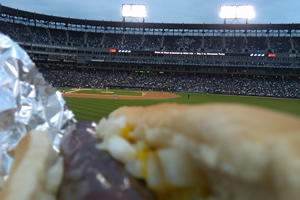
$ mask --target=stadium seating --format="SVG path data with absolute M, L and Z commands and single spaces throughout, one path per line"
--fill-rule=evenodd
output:
M 126 88 L 143 90 L 170 91 L 182 91 L 208 93 L 219 94 L 246 95 L 253 96 L 282 97 L 295 98 L 300 97 L 300 83 L 299 79 L 294 79 L 283 77 L 241 76 L 217 75 L 178 74 L 166 73 L 148 73 L 132 72 L 112 71 L 84 70 L 58 69 L 39 69 L 44 75 L 45 79 L 55 87 L 105 88 L 107 87 L 114 88 Z
M 180 28 L 182 24 L 170 24 L 176 28 L 125 28 L 123 23 L 112 22 L 113 26 L 87 26 L 86 22 L 75 18 L 76 24 L 68 25 L 70 19 L 58 17 L 57 22 L 48 16 L 42 16 L 45 18 L 49 17 L 49 21 L 44 20 L 37 25 L 34 16 L 31 20 L 16 16 L 17 22 L 11 21 L 12 17 L 4 15 L 0 20 L 0 31 L 19 43 L 28 53 L 35 62 L 47 81 L 56 87 L 81 87 L 102 88 L 106 87 L 148 90 L 185 91 L 193 92 L 274 97 L 300 98 L 300 77 L 299 67 L 300 36 L 292 35 L 290 31 L 282 30 L 251 30 L 247 31 L 232 29 L 227 30 L 208 28 L 200 32 L 192 28 L 186 32 Z M 161 52 L 174 52 L 179 54 L 169 56 L 152 54 L 156 51 Z M 208 53 L 223 53 L 223 57 L 208 57 Z M 1 12 L 11 13 L 14 9 L 2 6 Z M 121 53 L 111 54 L 109 50 L 116 51 L 120 49 Z M 24 10 L 26 16 L 35 15 Z M 136 51 L 136 54 L 127 54 L 122 52 L 127 52 Z M 271 58 L 277 55 L 282 56 L 276 60 Z M 149 26 L 159 26 L 159 24 L 150 24 Z M 107 22 L 92 22 L 99 24 Z M 265 56 L 260 58 L 254 56 Z M 243 57 L 246 53 L 248 57 Z

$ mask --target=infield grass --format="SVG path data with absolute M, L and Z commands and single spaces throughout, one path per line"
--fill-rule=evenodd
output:
M 63 92 L 63 90 L 66 92 L 72 91 L 74 89 L 70 88 L 56 88 L 61 92 Z
M 209 103 L 216 102 L 231 103 L 235 103 L 248 104 L 263 107 L 277 110 L 300 116 L 300 99 L 286 99 L 268 98 L 258 97 L 236 96 L 216 95 L 206 94 L 202 94 L 190 93 L 190 99 L 187 98 L 187 93 L 175 93 L 180 95 L 180 98 L 148 100 L 123 100 L 119 99 L 115 100 L 109 99 L 97 99 L 81 98 L 65 97 L 68 107 L 75 113 L 75 117 L 78 121 L 85 120 L 89 120 L 98 122 L 102 117 L 107 117 L 109 113 L 121 106 L 143 106 L 166 102 L 172 103 L 195 104 Z M 127 94 L 128 96 L 127 92 L 131 92 L 133 91 L 121 90 Z
M 111 90 L 107 91 L 102 89 L 85 89 L 83 90 L 76 91 L 73 93 L 88 94 L 95 94 L 108 95 L 112 95 L 116 94 L 120 95 L 135 96 L 142 96 L 142 92 L 140 91 L 123 90 Z

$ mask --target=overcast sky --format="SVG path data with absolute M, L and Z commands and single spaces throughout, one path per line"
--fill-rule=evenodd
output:
M 215 0 L 135 0 L 0 0 L 0 4 L 7 6 L 24 10 L 58 16 L 86 19 L 113 21 L 121 21 L 121 7 L 123 3 L 147 4 L 147 16 L 145 20 L 147 22 L 182 23 L 223 23 L 223 20 L 219 18 L 220 5 L 253 5 L 256 13 L 256 18 L 248 20 L 248 23 L 300 23 L 300 0 Z M 246 22 L 240 19 L 237 23 L 244 23 Z

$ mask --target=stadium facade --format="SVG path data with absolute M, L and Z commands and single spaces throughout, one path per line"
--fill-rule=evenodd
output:
M 253 76 L 284 77 L 299 82 L 300 72 L 300 24 L 188 24 L 131 22 L 119 21 L 121 22 L 89 20 L 52 16 L 20 10 L 0 5 L 0 31 L 8 35 L 22 47 L 23 47 L 39 68 L 92 70 L 109 71 L 125 71 L 145 73 L 200 74 L 223 76 Z M 299 92 L 297 88 L 297 93 L 299 98 Z

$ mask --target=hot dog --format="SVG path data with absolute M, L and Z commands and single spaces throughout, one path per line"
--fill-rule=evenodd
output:
M 191 199 L 242 200 L 255 199 L 296 200 L 300 195 L 300 156 L 300 118 L 282 113 L 257 107 L 235 104 L 207 104 L 199 105 L 160 104 L 146 107 L 133 106 L 120 108 L 114 111 L 106 118 L 101 119 L 98 125 L 88 122 L 78 122 L 69 133 L 65 134 L 61 142 L 60 155 L 64 161 L 64 173 L 58 191 L 55 195 L 57 199 L 167 199 L 180 200 Z

